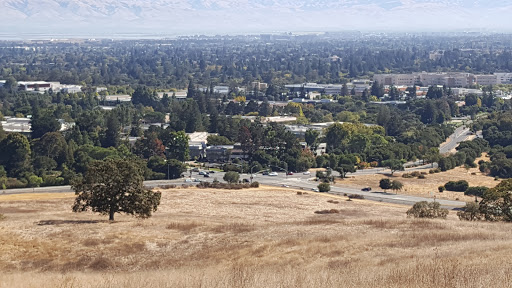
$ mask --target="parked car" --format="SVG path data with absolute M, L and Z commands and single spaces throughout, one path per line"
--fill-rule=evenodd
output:
M 287 175 L 294 175 L 294 173 L 290 171 L 291 172 L 287 172 Z
M 191 170 L 194 172 L 199 172 L 199 168 L 196 167 Z
M 207 171 L 210 173 L 208 174 L 214 174 L 216 172 L 212 170 Z
M 360 189 L 363 191 L 371 191 L 371 187 L 366 187 L 364 188 Z
M 251 181 L 249 179 L 245 178 L 241 181 L 244 183 L 248 183 Z
M 269 172 L 267 171 L 265 171 L 261 174 L 264 175 L 269 175 Z
M 203 175 L 205 178 L 209 178 L 211 176 L 207 173 L 206 173 Z
M 284 184 L 281 186 L 287 188 L 291 186 Z
M 315 192 L 319 192 L 319 189 L 317 188 L 312 188 L 312 191 Z
M 196 178 L 192 181 L 195 182 L 201 182 L 201 180 Z
M 188 183 L 193 182 L 192 179 L 188 178 L 186 178 L 185 181 L 185 183 Z
M 267 175 L 272 176 L 278 176 L 278 173 L 276 172 L 271 172 Z
M 204 171 L 199 171 L 199 175 L 203 175 L 208 174 Z
M 302 175 L 308 175 L 312 174 L 308 171 L 306 171 L 302 173 L 304 174 Z

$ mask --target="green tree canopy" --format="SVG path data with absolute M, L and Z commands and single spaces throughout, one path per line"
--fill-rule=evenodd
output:
M 228 171 L 230 172 L 226 172 L 223 178 L 223 180 L 229 183 L 237 183 L 239 180 L 240 176 L 238 172 L 232 171 Z
M 50 111 L 45 110 L 43 111 L 36 110 L 37 112 L 32 115 L 31 123 L 31 127 L 32 133 L 31 135 L 33 139 L 38 138 L 49 132 L 60 131 L 61 125 Z
M 75 213 L 90 210 L 109 216 L 109 220 L 113 222 L 115 213 L 124 213 L 133 215 L 144 218 L 150 217 L 157 208 L 160 203 L 161 194 L 158 192 L 153 192 L 143 187 L 143 170 L 139 164 L 130 160 L 118 159 L 110 159 L 102 161 L 97 161 L 93 162 L 89 165 L 84 177 L 75 181 L 72 186 L 77 196 L 72 209 Z
M 9 133 L 5 139 L 0 142 L 0 164 L 4 166 L 8 173 L 9 177 L 18 177 L 25 172 L 30 171 L 31 148 L 28 139 L 23 135 L 19 133 Z

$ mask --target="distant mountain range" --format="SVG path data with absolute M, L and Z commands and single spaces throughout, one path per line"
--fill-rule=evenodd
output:
M 394 30 L 407 31 L 486 30 L 504 31 L 512 30 L 512 22 L 509 17 L 512 13 L 512 3 L 506 0 L 329 0 L 157 0 L 0 0 L 0 34 L 57 34 L 113 36 L 124 33 L 134 33 L 152 35 L 162 34 L 171 35 L 196 33 L 197 34 L 288 31 L 363 30 L 384 31 Z

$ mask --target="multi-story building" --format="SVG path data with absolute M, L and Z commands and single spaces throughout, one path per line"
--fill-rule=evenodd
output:
M 43 81 L 21 81 L 19 82 L 18 83 L 18 89 L 20 90 L 34 92 L 42 92 L 47 91 L 54 88 L 57 85 L 61 83 L 54 83 Z
M 495 74 L 497 77 L 497 84 L 512 84 L 512 73 L 495 73 Z
M 266 83 L 261 82 L 257 81 L 255 81 L 251 83 L 251 90 L 258 89 L 256 90 L 262 91 L 266 91 L 267 87 L 268 89 L 268 84 Z
M 473 74 L 467 73 L 434 73 L 420 72 L 422 73 L 402 74 L 378 74 L 374 75 L 373 80 L 381 84 L 391 86 L 410 86 L 417 85 L 426 86 L 445 85 L 448 87 L 466 87 L 475 84 L 475 78 Z
M 494 85 L 498 84 L 498 76 L 496 75 L 492 75 L 475 75 L 475 78 L 476 84 L 485 86 Z

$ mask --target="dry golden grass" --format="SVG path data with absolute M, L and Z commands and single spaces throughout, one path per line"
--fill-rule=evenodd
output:
M 404 184 L 404 189 L 398 193 L 432 198 L 434 195 L 438 199 L 458 200 L 467 202 L 474 201 L 474 197 L 465 196 L 464 193 L 447 191 L 442 192 L 438 192 L 438 187 L 443 185 L 450 181 L 467 180 L 471 186 L 485 186 L 491 188 L 499 184 L 499 181 L 495 181 L 493 177 L 487 176 L 480 172 L 478 168 L 472 168 L 468 170 L 462 167 L 459 167 L 448 171 L 439 173 L 425 175 L 427 179 L 407 178 L 403 178 L 401 174 L 409 172 L 395 172 L 392 178 L 382 174 L 366 175 L 360 175 L 349 178 L 338 180 L 335 185 L 356 188 L 371 187 L 373 191 L 383 191 L 379 186 L 379 181 L 384 178 L 389 178 L 393 180 L 398 180 Z M 490 161 L 484 156 L 475 161 L 483 160 Z M 428 172 L 428 170 L 421 170 L 421 172 Z M 392 192 L 390 189 L 388 192 Z
M 41 199 L 39 200 L 55 199 L 59 199 L 74 198 L 76 194 L 72 193 L 29 193 L 27 194 L 10 194 L 0 195 L 0 202 L 11 201 L 32 200 Z
M 152 218 L 144 220 L 118 215 L 114 224 L 104 220 L 108 217 L 89 213 L 77 214 L 71 212 L 72 198 L 58 199 L 7 201 L 1 203 L 0 212 L 6 216 L 0 223 L 0 287 L 511 287 L 509 272 L 512 267 L 512 225 L 502 223 L 460 222 L 452 211 L 447 220 L 418 220 L 405 217 L 406 206 L 376 204 L 369 201 L 346 201 L 345 197 L 333 198 L 318 194 L 298 195 L 296 190 L 266 188 L 239 190 L 178 189 L 163 191 L 161 206 Z M 315 215 L 316 210 L 337 209 L 341 213 L 322 215 Z

